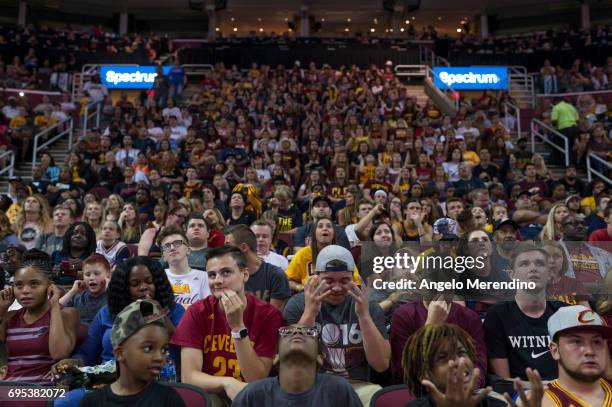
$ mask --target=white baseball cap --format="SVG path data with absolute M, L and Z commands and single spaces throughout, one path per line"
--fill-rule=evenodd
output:
M 581 305 L 575 305 L 559 308 L 548 320 L 548 326 L 549 336 L 554 339 L 557 334 L 573 330 L 591 330 L 600 332 L 606 338 L 612 338 L 612 327 L 607 326 L 600 316 L 596 312 L 585 306 Z
M 316 263 L 316 272 L 332 272 L 336 271 L 340 272 L 353 271 L 355 266 L 353 257 L 350 251 L 343 247 L 338 245 L 329 245 L 322 249 L 317 256 Z M 344 263 L 340 265 L 331 265 L 332 262 Z

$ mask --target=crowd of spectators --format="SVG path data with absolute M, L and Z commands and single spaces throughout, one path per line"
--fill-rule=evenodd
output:
M 564 378 L 553 354 L 548 352 L 549 318 L 571 303 L 591 306 L 610 320 L 611 267 L 612 211 L 608 187 L 601 179 L 585 184 L 574 165 L 566 168 L 562 177 L 553 177 L 541 155 L 531 153 L 525 138 L 511 138 L 516 119 L 504 113 L 503 105 L 511 96 L 486 92 L 474 99 L 463 99 L 456 117 L 447 116 L 431 100 L 421 106 L 388 66 L 335 71 L 330 68 L 253 66 L 245 73 L 218 63 L 192 93 L 172 99 L 169 83 L 160 75 L 153 93 L 131 100 L 124 94 L 115 104 L 102 90 L 104 120 L 75 145 L 64 163 L 56 163 L 44 152 L 30 182 L 14 179 L 9 194 L 0 196 L 0 248 L 5 290 L 0 297 L 0 307 L 8 355 L 8 379 L 46 383 L 74 365 L 100 365 L 116 359 L 121 375 L 106 391 L 116 393 L 134 371 L 126 340 L 145 340 L 120 324 L 134 309 L 134 301 L 143 300 L 155 311 L 166 310 L 156 327 L 138 326 L 148 336 L 161 329 L 149 346 L 157 352 L 146 378 L 160 374 L 165 341 L 182 381 L 201 387 L 220 405 L 236 399 L 236 405 L 255 405 L 266 388 L 285 401 L 295 392 L 311 402 L 318 391 L 366 405 L 381 386 L 405 382 L 414 398 L 429 395 L 438 401 L 457 360 L 462 380 L 479 387 L 490 384 L 501 393 L 515 376 L 538 386 L 538 376 L 526 367 L 536 368 L 544 381 Z M 489 281 L 534 281 L 535 292 L 518 289 L 506 303 L 489 292 L 456 291 L 457 301 L 440 299 L 435 290 L 381 289 L 374 286 L 375 255 L 391 256 L 403 250 L 414 255 L 485 255 L 485 270 L 468 269 L 461 278 L 478 276 Z M 287 387 L 293 349 L 310 346 L 316 337 L 323 360 L 312 347 L 297 359 L 313 376 L 300 387 Z M 27 137 L 11 128 L 22 110 L 31 110 L 24 98 L 4 105 L 2 123 L 11 130 L 11 141 L 23 149 Z M 383 274 L 387 281 L 434 279 L 433 275 L 395 267 Z M 597 377 L 612 377 L 608 352 L 597 353 Z M 50 335 L 26 341 L 19 337 L 20 330 L 47 326 Z M 257 382 L 270 375 L 274 354 L 279 354 L 279 382 Z M 40 349 L 39 358 L 26 369 L 19 361 L 32 349 Z M 433 360 L 451 364 L 450 374 L 433 373 Z M 334 379 L 316 376 L 317 363 Z M 521 240 L 542 242 L 540 247 L 517 244 Z M 603 286 L 601 297 L 590 297 L 588 293 Z M 90 403 L 103 393 L 90 394 L 82 402 Z M 415 358 L 426 355 L 421 369 L 414 364 Z M 69 340 L 52 345 L 62 334 Z M 89 88 L 100 91 L 97 78 Z
M 70 29 L 57 29 L 46 26 L 29 25 L 25 27 L 7 26 L 0 26 L 0 87 L 27 89 L 51 89 L 59 87 L 57 75 L 61 73 L 71 73 L 80 71 L 81 65 L 87 62 L 89 57 L 103 54 L 107 60 L 118 54 L 143 56 L 135 62 L 152 62 L 167 52 L 167 43 L 165 39 L 153 33 L 148 35 L 132 34 L 122 36 L 106 31 L 101 25 L 82 30 Z
M 464 52 L 472 54 L 486 54 L 521 53 L 528 54 L 540 51 L 552 51 L 569 50 L 587 47 L 608 47 L 612 42 L 612 27 L 600 25 L 590 30 L 561 29 L 557 31 L 551 29 L 544 31 L 506 35 L 496 35 L 483 39 L 476 33 L 461 33 L 451 47 L 451 52 Z
M 598 67 L 587 61 L 575 60 L 571 67 L 552 66 L 549 60 L 545 60 L 544 64 L 540 70 L 539 81 L 541 85 L 541 90 L 546 94 L 565 93 L 608 90 L 612 88 L 609 78 L 612 78 L 612 57 L 608 57 L 605 65 Z

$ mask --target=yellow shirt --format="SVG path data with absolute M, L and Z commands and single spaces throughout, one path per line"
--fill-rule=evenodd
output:
M 22 127 L 26 124 L 26 120 L 24 117 L 20 116 L 16 116 L 10 121 L 9 126 L 12 129 L 18 129 Z
M 589 206 L 592 211 L 596 210 L 596 201 L 594 197 L 595 196 L 589 196 L 581 200 L 581 206 Z
M 478 165 L 480 163 L 480 159 L 477 154 L 473 151 L 469 150 L 471 151 L 465 151 L 462 155 L 463 160 L 469 164 L 469 165 L 474 166 Z
M 19 203 L 15 202 L 11 204 L 11 205 L 6 212 L 6 214 L 11 224 L 15 224 L 19 213 L 22 207 Z
M 289 279 L 300 284 L 304 284 L 310 275 L 315 275 L 315 266 L 312 260 L 312 246 L 306 246 L 298 251 L 290 262 L 286 272 Z M 357 284 L 359 284 L 359 273 L 356 265 L 354 266 L 353 281 Z

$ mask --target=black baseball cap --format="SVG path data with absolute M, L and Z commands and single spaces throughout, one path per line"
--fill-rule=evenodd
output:
M 498 230 L 502 227 L 506 225 L 511 225 L 515 230 L 519 230 L 520 229 L 520 225 L 516 222 L 513 220 L 508 218 L 504 218 L 496 222 L 494 226 L 494 231 Z

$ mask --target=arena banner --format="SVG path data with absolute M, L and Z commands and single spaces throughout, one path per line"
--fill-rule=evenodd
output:
M 434 74 L 434 85 L 440 89 L 445 89 L 448 85 L 454 90 L 507 90 L 509 86 L 508 68 L 505 66 L 479 67 L 452 67 L 440 66 L 433 68 Z
M 100 67 L 100 77 L 101 81 L 109 90 L 116 89 L 152 89 L 155 79 L 157 75 L 155 66 L 118 66 L 110 65 Z M 173 66 L 162 66 L 164 75 L 167 75 Z

